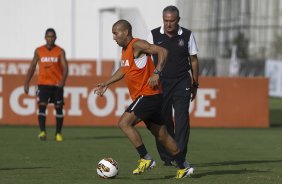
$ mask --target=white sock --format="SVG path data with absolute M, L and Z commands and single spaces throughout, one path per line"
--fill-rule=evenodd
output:
M 149 153 L 147 153 L 144 157 L 144 159 L 149 160 L 153 160 L 153 159 Z
M 187 167 L 190 168 L 190 163 L 189 165 L 188 161 L 185 161 L 183 164 L 186 169 Z

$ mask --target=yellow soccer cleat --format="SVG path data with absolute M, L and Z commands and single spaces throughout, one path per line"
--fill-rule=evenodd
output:
M 192 174 L 193 174 L 194 170 L 191 166 L 190 168 L 186 167 L 187 168 L 177 170 L 176 177 L 174 178 L 179 179 L 184 178 L 189 176 L 190 178 Z
M 63 137 L 61 133 L 57 133 L 55 138 L 57 142 L 59 142 L 63 141 Z
M 38 137 L 41 141 L 45 141 L 47 137 L 46 132 L 45 131 L 41 131 L 38 135 Z
M 139 164 L 137 168 L 134 170 L 133 169 L 133 174 L 142 174 L 145 170 L 152 169 L 154 166 L 155 168 L 156 162 L 153 160 L 140 159 L 139 161 L 138 159 Z

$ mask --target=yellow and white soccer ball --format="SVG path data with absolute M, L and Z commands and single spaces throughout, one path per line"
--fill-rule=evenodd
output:
M 100 160 L 97 166 L 97 173 L 99 177 L 106 179 L 113 178 L 117 176 L 119 169 L 118 162 L 116 161 L 112 158 L 102 158 L 104 159 Z

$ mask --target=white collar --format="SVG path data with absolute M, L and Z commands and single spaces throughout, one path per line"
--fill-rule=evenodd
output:
M 178 35 L 181 35 L 183 33 L 183 29 L 182 31 L 181 26 L 179 26 L 178 33 L 177 31 Z M 164 26 L 162 24 L 160 31 L 161 34 L 164 34 Z

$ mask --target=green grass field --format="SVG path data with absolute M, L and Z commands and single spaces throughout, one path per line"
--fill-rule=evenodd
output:
M 269 101 L 269 105 L 270 111 L 269 109 L 270 122 L 271 126 L 282 126 L 282 98 L 270 98 Z
M 153 183 L 158 184 L 162 183 L 177 184 L 183 183 L 212 184 L 229 184 L 238 183 L 243 184 L 248 183 L 263 184 L 282 183 L 282 127 L 264 129 L 192 129 L 189 149 L 189 159 L 196 171 L 193 178 L 185 178 L 181 180 L 177 180 L 173 178 L 176 170 L 174 167 L 166 167 L 162 165 L 156 151 L 155 144 L 152 137 L 147 130 L 143 128 L 139 128 L 147 148 L 155 158 L 157 162 L 157 167 L 141 175 L 135 176 L 131 174 L 135 166 L 138 158 L 137 154 L 130 143 L 117 127 L 110 128 L 92 127 L 64 127 L 64 142 L 58 143 L 54 141 L 54 128 L 48 127 L 48 140 L 45 142 L 41 142 L 37 139 L 38 127 L 26 127 L 0 126 L 0 184 L 98 184 L 109 183 L 124 184 Z M 120 170 L 118 177 L 115 179 L 107 180 L 98 178 L 96 171 L 96 165 L 100 159 L 106 157 L 112 157 L 119 162 Z

